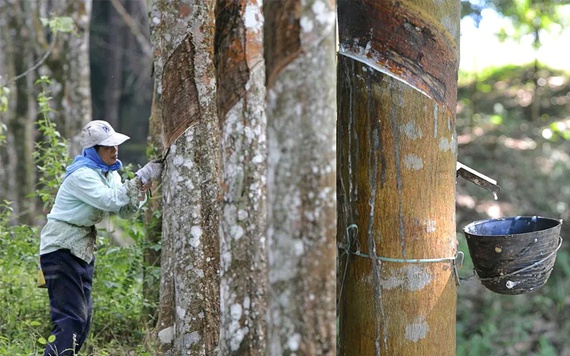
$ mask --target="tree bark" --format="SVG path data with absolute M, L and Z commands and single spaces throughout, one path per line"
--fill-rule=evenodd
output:
M 218 96 L 218 110 L 221 128 L 222 166 L 222 215 L 220 226 L 221 268 L 221 322 L 219 355 L 266 355 L 267 324 L 266 319 L 267 295 L 266 201 L 267 151 L 265 103 L 265 66 L 263 56 L 263 17 L 260 2 L 252 0 L 229 1 L 217 1 L 216 14 L 216 35 L 215 44 Z
M 150 26 L 148 22 L 148 10 L 144 0 L 114 0 L 110 1 L 94 1 L 93 6 L 93 19 L 91 29 L 92 42 L 91 49 L 92 82 L 93 94 L 93 118 L 107 120 L 118 131 L 128 131 L 130 127 L 140 125 L 150 114 L 150 104 L 152 100 L 153 76 L 152 70 L 153 56 L 149 36 Z M 145 128 L 130 132 L 131 139 L 122 146 L 122 156 L 134 164 L 132 158 L 138 158 L 136 163 L 143 164 L 142 157 L 137 153 L 141 148 L 140 143 L 146 141 L 148 132 Z
M 160 269 L 161 251 L 160 247 L 162 232 L 162 212 L 163 208 L 162 203 L 162 184 L 155 184 L 156 187 L 153 193 L 153 198 L 147 203 L 148 207 L 144 214 L 144 219 L 147 226 L 147 232 L 144 251 L 143 290 L 144 299 L 151 302 L 143 309 L 143 316 L 148 326 L 154 326 L 158 317 L 158 307 L 155 307 L 154 302 L 158 302 L 160 298 L 160 280 L 156 275 L 156 270 Z M 156 81 L 153 90 L 153 98 L 151 108 L 151 114 L 149 118 L 149 133 L 147 147 L 147 152 L 151 152 L 151 158 L 156 158 L 160 153 L 164 152 L 164 148 L 162 140 L 162 110 L 158 97 Z
M 36 72 L 30 72 L 22 77 L 17 81 L 12 81 L 17 76 L 25 72 L 32 67 L 37 59 L 34 43 L 34 32 L 29 30 L 32 26 L 32 9 L 27 3 L 13 2 L 5 0 L 0 0 L 0 77 L 0 85 L 8 87 L 10 91 L 8 111 L 0 113 L 0 123 L 6 127 L 6 140 L 4 145 L 0 145 L 0 164 L 3 168 L 0 172 L 0 201 L 10 201 L 14 210 L 13 216 L 21 223 L 32 223 L 35 209 L 34 200 L 25 198 L 34 191 L 35 173 L 32 153 L 33 147 L 33 124 L 37 111 L 36 104 L 33 99 L 35 91 L 33 84 Z
M 215 74 L 213 57 L 214 31 L 214 3 L 205 1 L 175 2 L 164 0 L 156 0 L 151 11 L 151 40 L 153 44 L 155 57 L 155 72 L 162 109 L 162 120 L 166 145 L 170 150 L 166 159 L 163 177 L 163 239 L 161 263 L 162 267 L 159 318 L 157 326 L 158 345 L 156 354 L 171 355 L 211 355 L 216 353 L 219 340 L 219 231 L 220 208 L 219 204 L 220 156 L 219 124 L 217 119 Z
M 336 229 L 335 178 L 336 174 L 335 145 L 335 20 L 334 2 L 318 0 L 302 1 L 278 1 L 265 3 L 265 54 L 267 65 L 268 100 L 267 104 L 269 157 L 268 196 L 269 204 L 269 261 L 270 265 L 269 348 L 269 355 L 334 355 L 336 339 L 335 292 L 335 233 Z
M 2 114 L 2 121 L 7 127 L 7 141 L 5 147 L 0 148 L 0 163 L 3 167 L 0 199 L 13 201 L 14 214 L 21 223 L 34 224 L 36 214 L 36 200 L 28 197 L 35 192 L 36 177 L 35 164 L 32 154 L 35 140 L 34 125 L 37 114 L 36 88 L 33 83 L 42 75 L 47 75 L 52 83 L 50 89 L 52 98 L 50 105 L 57 114 L 50 117 L 58 124 L 57 128 L 64 137 L 70 139 L 70 152 L 74 154 L 79 152 L 77 139 L 82 127 L 91 117 L 88 54 L 88 34 L 91 6 L 91 1 L 59 1 L 55 2 L 41 1 L 22 2 L 3 0 L 0 4 L 3 19 L 1 24 L 2 48 L 2 84 L 6 83 L 11 88 L 10 109 Z M 53 33 L 41 24 L 40 17 L 51 19 L 60 16 L 71 16 L 75 26 L 74 33 Z
M 123 88 L 124 80 L 123 76 L 125 63 L 125 52 L 127 44 L 127 28 L 121 15 L 116 9 L 116 6 L 106 5 L 110 7 L 108 14 L 107 25 L 110 28 L 107 39 L 109 47 L 105 49 L 106 55 L 104 89 L 104 115 L 102 119 L 107 121 L 118 130 L 119 128 L 119 122 L 121 103 L 121 97 L 123 93 Z M 116 2 L 120 4 L 122 0 L 115 0 L 112 4 Z
M 69 140 L 69 146 L 70 156 L 73 157 L 81 152 L 79 138 L 82 128 L 92 119 L 91 100 L 89 54 L 89 33 L 92 5 L 92 0 L 64 0 L 60 1 L 42 1 L 38 2 L 39 13 L 35 14 L 34 21 L 36 28 L 39 43 L 48 43 L 48 31 L 44 31 L 39 24 L 39 17 L 48 18 L 59 16 L 72 16 L 75 30 L 71 33 L 58 33 L 55 37 L 52 52 L 42 69 L 50 78 L 52 84 L 50 89 L 53 97 L 52 106 L 57 113 L 53 118 L 57 125 L 58 131 Z
M 338 59 L 338 123 L 337 140 L 339 145 L 338 238 L 340 248 L 339 281 L 339 355 L 455 355 L 455 340 L 456 280 L 453 265 L 456 252 L 455 217 L 455 176 L 456 150 L 455 115 L 459 25 L 459 2 L 451 0 L 436 4 L 428 1 L 342 1 L 338 5 L 340 48 Z

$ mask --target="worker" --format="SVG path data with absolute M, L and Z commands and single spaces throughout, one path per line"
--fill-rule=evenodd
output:
M 118 146 L 130 138 L 126 135 L 116 132 L 106 121 L 96 120 L 90 122 L 83 128 L 80 138 L 80 143 L 83 148 L 82 152 L 66 170 L 66 175 L 57 193 L 53 207 L 47 217 L 47 222 L 40 233 L 40 265 L 45 279 L 50 301 L 51 318 L 54 324 L 51 334 L 55 336 L 55 340 L 46 345 L 44 356 L 75 355 L 84 343 L 90 327 L 92 312 L 91 294 L 95 260 L 96 240 L 96 231 L 95 224 L 101 222 L 107 212 L 114 212 L 123 218 L 131 217 L 144 203 L 146 190 L 150 188 L 152 182 L 160 177 L 162 170 L 162 163 L 152 160 L 136 172 L 134 178 L 123 183 L 117 171 L 123 166 L 118 157 Z

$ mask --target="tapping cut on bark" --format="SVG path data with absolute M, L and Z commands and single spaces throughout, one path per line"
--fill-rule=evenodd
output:
M 420 8 L 420 1 L 401 2 L 397 1 L 366 1 L 339 1 L 338 10 L 341 15 L 339 19 L 340 53 L 373 63 L 375 67 L 405 82 L 423 92 L 451 112 L 455 112 L 457 92 L 458 45 L 443 25 L 434 21 L 430 14 Z
M 192 43 L 187 36 L 181 45 L 174 51 L 164 67 L 164 75 L 162 79 L 163 93 L 163 126 L 166 139 L 166 143 L 165 147 L 169 147 L 186 129 L 196 123 L 200 118 L 200 105 L 198 105 L 198 92 L 194 80 L 194 60 L 195 50 Z
M 339 355 L 455 355 L 455 328 L 456 284 L 453 265 L 457 242 L 455 230 L 455 170 L 457 147 L 455 128 L 456 81 L 458 60 L 459 1 L 451 0 L 436 3 L 424 0 L 400 1 L 339 0 L 338 5 L 340 47 L 338 61 L 337 102 L 337 152 L 338 172 L 337 179 L 339 267 L 338 274 Z

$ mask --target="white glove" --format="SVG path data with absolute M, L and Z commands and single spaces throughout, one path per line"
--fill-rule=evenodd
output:
M 153 160 L 148 163 L 136 172 L 135 175 L 139 177 L 144 185 L 157 179 L 161 176 L 163 165 L 159 160 Z

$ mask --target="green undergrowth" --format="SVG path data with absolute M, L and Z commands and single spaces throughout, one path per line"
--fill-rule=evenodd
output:
M 131 220 L 120 222 L 116 219 L 111 219 L 115 227 L 111 232 L 100 228 L 93 293 L 93 322 L 90 336 L 80 355 L 146 355 L 150 346 L 145 344 L 149 331 L 142 314 L 145 306 L 156 305 L 156 301 L 148 301 L 143 299 L 143 245 L 144 229 L 139 217 Z M 0 289 L 0 355 L 43 355 L 42 338 L 46 339 L 51 329 L 51 320 L 49 312 L 49 300 L 46 289 L 36 287 L 38 266 L 39 229 L 35 227 L 9 225 L 10 207 L 5 202 L 0 208 Z M 129 246 L 119 246 L 110 238 L 114 236 L 129 236 Z

